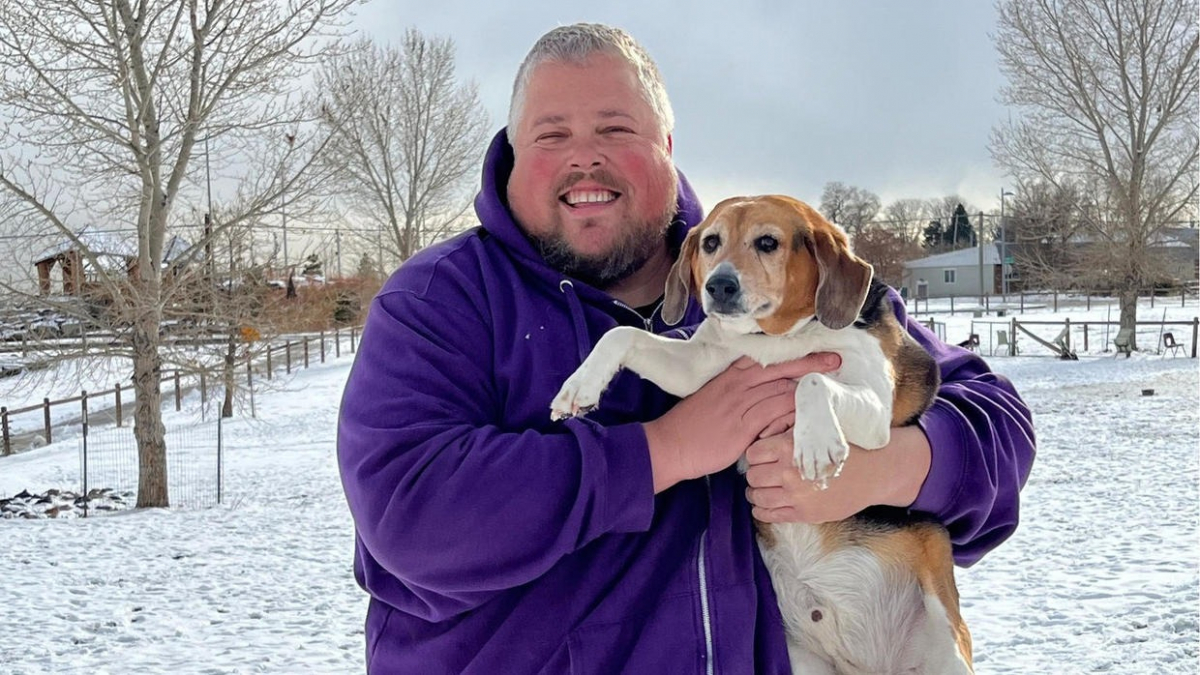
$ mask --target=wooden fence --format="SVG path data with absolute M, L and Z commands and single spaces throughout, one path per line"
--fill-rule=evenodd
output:
M 343 339 L 348 331 L 349 337 L 349 353 L 355 353 L 360 327 L 352 327 L 347 330 L 335 329 L 332 334 L 323 331 L 316 335 L 306 335 L 297 340 L 289 340 L 270 345 L 258 352 L 247 352 L 245 364 L 247 385 L 252 386 L 255 360 L 263 365 L 266 378 L 273 379 L 273 372 L 282 365 L 288 375 L 295 368 L 308 368 L 311 362 L 319 357 L 319 363 L 324 363 L 331 348 L 335 358 L 341 356 Z M 76 403 L 80 405 L 81 420 L 87 420 L 89 402 L 111 396 L 113 401 L 113 417 L 117 426 L 123 426 L 123 392 L 132 391 L 132 385 L 123 385 L 119 382 L 111 389 L 92 392 L 82 391 L 80 395 L 57 400 L 44 398 L 42 403 L 10 410 L 7 406 L 0 406 L 0 457 L 12 454 L 11 416 L 41 411 L 43 419 L 43 439 L 46 444 L 53 442 L 52 408 Z M 207 403 L 207 375 L 205 371 L 188 373 L 177 370 L 163 372 L 160 382 L 171 382 L 176 412 L 181 410 L 184 389 L 191 386 L 200 386 L 202 404 Z M 326 344 L 332 338 L 332 347 Z
M 1078 299 L 1082 294 L 1084 307 L 1090 312 L 1093 302 L 1102 306 L 1115 304 L 1118 300 L 1113 296 L 1048 291 L 1039 293 L 1031 292 L 1012 293 L 1007 296 L 985 295 L 981 304 L 978 295 L 955 296 L 936 298 L 908 298 L 908 314 L 915 316 L 924 313 L 946 313 L 945 302 L 949 302 L 948 314 L 953 315 L 957 312 L 981 312 L 985 313 L 1014 311 L 1024 313 L 1027 306 L 1040 309 L 1049 306 L 1055 312 L 1059 311 L 1060 300 L 1074 299 L 1072 304 L 1078 307 Z M 1189 299 L 1195 300 L 1197 293 L 1194 289 L 1185 287 L 1168 295 L 1157 295 L 1149 292 L 1139 293 L 1139 298 L 1145 297 L 1149 299 L 1151 309 L 1158 305 L 1174 305 L 1178 296 L 1179 306 L 1185 306 Z M 936 301 L 935 309 L 930 308 L 930 301 Z
M 1098 344 L 1107 352 L 1120 328 L 1120 321 L 1092 320 L 1023 320 L 1013 317 L 1005 320 L 979 319 L 971 321 L 970 334 L 976 337 L 976 348 L 985 351 L 990 348 L 993 355 L 1002 347 L 1002 354 L 1012 356 L 1019 354 L 1018 340 L 1023 339 L 1030 342 L 1041 343 L 1046 349 L 1047 354 L 1061 355 L 1063 351 L 1090 353 L 1093 344 Z M 1200 335 L 1200 316 L 1189 320 L 1157 321 L 1137 321 L 1135 327 L 1135 332 L 1142 336 L 1150 337 L 1157 328 L 1158 334 L 1154 339 L 1155 349 L 1161 348 L 1162 335 L 1168 332 L 1177 335 L 1170 327 L 1177 327 L 1191 334 L 1191 342 L 1186 346 L 1191 358 L 1197 358 Z M 988 340 L 982 340 L 983 333 L 977 326 L 988 326 Z M 1034 329 L 1042 330 L 1046 327 L 1052 328 L 1039 336 Z M 994 339 L 1002 330 L 1005 338 L 1001 340 Z M 1104 328 L 1103 336 L 1092 337 L 1094 333 L 1099 333 Z M 1045 337 L 1052 332 L 1054 337 Z M 1004 327 L 995 332 L 997 326 Z M 1146 350 L 1143 342 L 1142 351 Z

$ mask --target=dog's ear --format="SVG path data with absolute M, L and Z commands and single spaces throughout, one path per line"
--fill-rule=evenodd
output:
M 819 279 L 815 302 L 817 319 L 824 325 L 834 330 L 846 327 L 857 319 L 869 290 L 873 269 L 871 265 L 854 255 L 850 248 L 845 234 L 833 224 L 820 223 L 812 228 L 812 248 L 819 267 Z
M 701 227 L 697 226 L 688 233 L 683 242 L 678 256 L 670 271 L 666 281 L 662 315 L 664 321 L 669 325 L 675 325 L 681 321 L 686 310 L 688 300 L 693 291 L 692 263 L 698 249 L 698 233 Z

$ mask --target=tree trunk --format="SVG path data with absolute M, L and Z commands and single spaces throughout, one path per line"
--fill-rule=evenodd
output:
M 235 362 L 238 332 L 236 327 L 230 329 L 227 341 L 227 349 L 224 356 L 223 371 L 225 391 L 221 414 L 222 418 L 231 418 L 233 414 L 233 399 L 236 385 L 235 374 Z
M 160 377 L 162 361 L 159 352 L 159 317 L 156 311 L 147 311 L 137 319 L 132 331 L 132 343 L 134 358 L 134 373 L 133 384 L 136 397 L 134 416 L 134 434 L 138 448 L 139 468 L 137 508 L 170 506 L 167 476 L 165 430 L 162 420 L 161 406 L 162 400 Z
M 1119 292 L 1120 324 L 1120 329 L 1128 329 L 1132 330 L 1130 345 L 1131 350 L 1137 350 L 1136 330 L 1138 289 L 1124 289 Z

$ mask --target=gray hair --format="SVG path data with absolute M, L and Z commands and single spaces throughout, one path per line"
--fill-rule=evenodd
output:
M 558 27 L 544 34 L 533 46 L 520 66 L 514 82 L 508 120 L 509 139 L 511 143 L 523 110 L 527 85 L 536 66 L 546 62 L 561 62 L 581 64 L 594 54 L 614 55 L 634 67 L 644 97 L 656 116 L 665 135 L 670 134 L 674 126 L 674 114 L 658 67 L 645 49 L 630 35 L 622 29 L 599 24 L 579 23 L 573 25 Z

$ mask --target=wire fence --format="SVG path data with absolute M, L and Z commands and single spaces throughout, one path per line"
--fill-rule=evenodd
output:
M 223 491 L 223 443 L 221 417 L 215 421 L 168 424 L 165 431 L 168 494 L 173 507 L 194 508 L 210 507 L 222 503 Z M 81 505 L 85 518 L 95 502 L 98 510 L 114 510 L 119 507 L 113 501 L 129 506 L 136 504 L 139 481 L 139 458 L 137 444 L 132 427 L 117 427 L 93 429 L 85 422 L 79 444 L 81 494 L 86 496 Z

